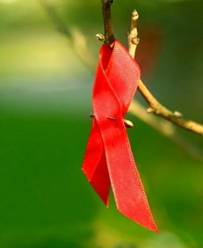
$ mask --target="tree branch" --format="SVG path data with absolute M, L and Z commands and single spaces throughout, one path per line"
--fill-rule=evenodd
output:
M 148 103 L 150 108 L 148 110 L 149 113 L 154 113 L 154 114 L 163 118 L 173 123 L 178 126 L 183 128 L 187 130 L 200 135 L 203 136 L 203 125 L 200 124 L 193 121 L 182 118 L 182 114 L 180 112 L 176 111 L 174 112 L 170 110 L 160 103 L 150 91 L 147 87 L 143 82 L 144 81 L 140 80 L 138 88 L 141 94 L 146 101 Z M 137 25 L 138 14 L 136 10 L 132 13 L 131 24 L 131 29 L 128 37 L 129 49 L 129 53 L 134 59 L 137 46 L 139 42 L 138 36 Z
M 94 58 L 87 46 L 87 42 L 84 35 L 80 31 L 76 29 L 71 29 L 67 27 L 61 18 L 60 18 L 52 4 L 46 0 L 38 0 L 50 19 L 56 27 L 58 31 L 64 35 L 80 60 L 86 67 L 94 72 L 95 64 Z M 186 154 L 190 155 L 194 159 L 203 161 L 202 155 L 198 148 L 196 148 L 192 145 L 189 144 L 180 137 L 179 137 L 176 129 L 170 122 L 163 120 L 160 121 L 156 116 L 148 114 L 144 106 L 137 101 L 134 100 L 131 105 L 129 111 L 133 116 L 135 116 L 154 129 L 158 131 L 158 132 L 174 142 L 174 143 L 178 145 L 184 150 Z M 104 37 L 100 34 L 96 35 L 100 40 L 104 40 Z M 136 51 L 136 48 L 132 46 L 132 51 Z M 133 44 L 137 42 L 132 42 Z
M 187 130 L 200 135 L 203 136 L 203 125 L 193 121 L 182 118 L 182 114 L 181 113 L 176 111 L 174 112 L 170 110 L 160 103 L 154 96 L 143 82 L 144 81 L 140 80 L 138 88 L 141 94 L 146 101 L 149 105 L 149 107 L 148 112 L 153 113 L 156 115 L 161 117 L 173 123 L 178 126 L 183 128 Z M 134 11 L 132 15 L 131 22 L 131 28 L 130 33 L 128 38 L 129 46 L 129 52 L 132 57 L 135 58 L 135 54 L 137 46 L 139 42 L 137 28 L 137 20 L 139 16 L 138 15 L 137 11 Z M 105 34 L 105 38 L 107 38 L 106 42 L 108 43 L 110 42 L 109 37 L 114 37 L 112 32 L 111 23 L 111 1 L 109 0 L 103 0 L 103 12 L 104 20 Z

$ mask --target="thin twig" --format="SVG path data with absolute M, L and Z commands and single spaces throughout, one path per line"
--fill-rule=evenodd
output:
M 143 82 L 140 79 L 139 84 L 139 90 L 142 95 L 151 108 L 150 111 L 151 112 L 158 116 L 159 116 L 171 122 L 180 127 L 189 131 L 200 135 L 203 136 L 203 125 L 199 123 L 189 120 L 182 118 L 182 114 L 180 112 L 176 111 L 173 112 L 160 103 L 154 96 Z
M 71 29 L 67 27 L 61 18 L 56 11 L 54 7 L 51 3 L 46 0 L 39 0 L 40 4 L 47 13 L 49 18 L 54 24 L 59 32 L 63 34 L 66 38 L 70 44 L 76 54 L 80 60 L 86 67 L 92 71 L 94 71 L 95 66 L 95 62 L 93 56 L 88 48 L 87 43 L 85 37 L 81 32 L 76 29 Z M 181 137 L 177 138 L 178 136 L 176 129 L 172 124 L 164 120 L 161 121 L 156 118 L 156 116 L 150 115 L 147 113 L 145 107 L 137 101 L 133 101 L 130 107 L 129 112 L 134 116 L 135 116 L 154 129 L 177 144 L 189 155 L 193 158 L 199 160 L 203 160 L 203 158 L 199 150 L 188 144 L 184 141 Z M 104 39 L 103 35 L 99 34 L 96 36 L 103 41 Z M 80 39 L 83 42 L 79 42 Z
M 131 24 L 130 31 L 128 37 L 129 53 L 133 58 L 135 57 L 137 46 L 139 43 L 138 33 L 137 26 L 137 21 L 139 17 L 139 15 L 137 11 L 135 9 L 132 13 L 131 20 Z

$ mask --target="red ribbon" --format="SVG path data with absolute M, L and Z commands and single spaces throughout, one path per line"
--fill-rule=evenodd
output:
M 88 180 L 96 192 L 105 204 L 108 205 L 108 200 L 110 188 L 112 189 L 117 208 L 123 215 L 143 226 L 153 231 L 158 231 L 152 215 L 140 176 L 134 160 L 123 119 L 128 110 L 129 105 L 136 91 L 140 77 L 140 69 L 137 63 L 130 56 L 125 48 L 116 40 L 111 48 L 107 45 L 103 45 L 100 50 L 98 67 L 93 92 L 93 124 L 86 151 L 83 166 L 83 170 Z

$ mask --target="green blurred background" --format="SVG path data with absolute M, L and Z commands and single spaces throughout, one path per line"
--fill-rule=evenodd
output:
M 0 248 L 7 248 L 164 248 L 203 248 L 203 162 L 192 157 L 178 146 L 133 116 L 128 117 L 136 123 L 136 128 L 129 131 L 132 146 L 156 218 L 161 231 L 160 235 L 150 233 L 120 215 L 116 210 L 112 199 L 110 208 L 106 209 L 89 186 L 81 172 L 81 165 L 90 127 L 91 98 L 92 72 L 79 60 L 67 39 L 57 31 L 49 16 L 37 0 L 0 0 Z M 202 77 L 203 33 L 202 0 L 152 0 L 114 0 L 113 11 L 113 20 L 116 36 L 125 44 L 132 10 L 136 8 L 140 14 L 139 28 L 141 41 L 138 52 L 138 59 L 143 69 L 143 77 L 158 98 L 173 109 L 181 110 L 186 116 L 203 123 L 203 84 Z M 85 35 L 89 49 L 96 62 L 99 43 L 95 38 L 95 33 L 103 32 L 100 0 L 54 0 L 50 2 L 69 29 L 78 30 Z M 194 147 L 198 147 L 203 156 L 203 139 L 179 129 L 179 133 Z

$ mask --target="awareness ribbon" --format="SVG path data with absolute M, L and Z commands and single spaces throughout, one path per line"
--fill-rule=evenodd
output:
M 100 49 L 98 66 L 93 91 L 93 112 L 92 129 L 87 146 L 82 169 L 92 187 L 107 206 L 108 202 L 110 187 L 112 189 L 118 211 L 125 216 L 143 226 L 153 231 L 158 232 L 158 230 L 152 215 L 144 189 L 140 176 L 133 157 L 124 122 L 124 116 L 127 112 L 131 101 L 137 89 L 140 76 L 140 69 L 136 61 L 132 59 L 125 48 L 121 45 L 119 41 L 114 41 L 112 47 L 105 44 Z

